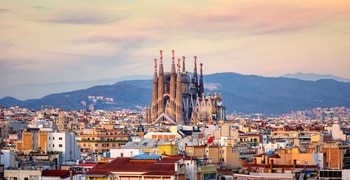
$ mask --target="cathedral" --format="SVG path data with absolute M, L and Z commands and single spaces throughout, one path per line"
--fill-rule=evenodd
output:
M 172 56 L 170 68 L 170 72 L 164 72 L 163 63 L 163 53 L 160 49 L 159 65 L 156 58 L 154 61 L 154 73 L 153 78 L 152 101 L 151 107 L 146 108 L 146 122 L 155 124 L 165 120 L 172 123 L 182 125 L 196 125 L 199 123 L 208 123 L 212 124 L 219 120 L 225 120 L 225 116 L 224 107 L 222 103 L 222 94 L 216 94 L 212 95 L 208 94 L 206 96 L 204 92 L 203 73 L 203 63 L 198 64 L 200 73 L 198 80 L 197 65 L 197 57 L 194 55 L 194 66 L 193 73 L 188 73 L 186 70 L 185 56 L 177 59 L 177 63 L 175 66 L 175 61 L 174 50 L 172 50 Z

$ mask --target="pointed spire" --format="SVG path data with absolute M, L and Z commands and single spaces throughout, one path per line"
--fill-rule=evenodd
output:
M 180 63 L 181 59 L 179 57 L 178 59 L 177 68 L 177 72 L 180 72 Z
M 175 55 L 174 56 L 175 50 L 172 50 L 172 63 L 174 63 Z
M 159 69 L 159 74 L 163 74 L 164 73 L 163 66 L 163 53 L 162 55 L 163 51 L 164 50 L 160 50 L 160 56 Z
M 197 75 L 197 56 L 194 56 L 194 74 Z
M 199 96 L 202 97 L 204 93 L 204 89 L 203 76 L 203 70 L 202 72 L 203 63 L 200 63 L 200 77 L 199 92 Z
M 154 62 L 154 71 L 157 72 L 157 59 L 155 57 Z
M 157 65 L 157 60 L 155 57 L 154 62 L 154 73 L 153 80 L 152 97 L 152 108 L 151 117 L 151 121 L 153 121 L 157 118 L 158 108 L 157 104 L 158 96 L 158 82 Z
M 198 87 L 199 87 L 198 81 L 197 68 L 197 56 L 194 56 L 194 67 L 192 80 L 192 84 L 191 91 L 193 99 L 196 99 L 197 97 L 197 95 L 199 91 Z
M 163 97 L 164 93 L 164 76 L 163 61 L 163 57 L 162 50 L 160 50 L 160 61 L 159 65 L 158 86 L 158 93 L 157 91 L 158 99 L 158 111 L 157 116 L 158 116 L 164 112 L 164 101 Z
M 176 100 L 176 112 L 175 114 L 176 118 L 176 122 L 179 124 L 183 124 L 183 114 L 182 93 L 183 93 L 182 90 L 181 76 L 180 67 L 180 63 L 181 59 L 179 58 L 178 57 L 178 62 L 177 66 L 178 66 L 177 83 Z
M 185 56 L 182 56 L 182 61 L 183 59 L 182 66 L 182 72 L 185 73 L 186 72 L 185 67 Z
M 164 50 L 160 50 L 160 64 L 164 63 L 163 62 L 163 53 L 162 55 L 163 51 Z
M 168 115 L 169 115 L 173 118 L 175 118 L 175 113 L 174 108 L 175 110 L 176 93 L 176 72 L 174 56 L 174 50 L 172 50 L 172 60 L 171 64 L 170 81 L 170 85 L 169 89 L 170 99 L 169 105 L 171 110 L 169 112 L 168 110 Z
M 172 50 L 172 56 L 171 69 L 171 76 L 174 76 L 175 79 L 175 62 L 174 58 L 175 60 L 174 54 L 174 50 Z

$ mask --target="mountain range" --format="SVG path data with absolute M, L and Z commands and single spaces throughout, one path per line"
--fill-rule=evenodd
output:
M 341 82 L 350 82 L 350 79 L 339 77 L 329 74 L 321 74 L 309 73 L 305 73 L 297 72 L 299 73 L 290 74 L 286 74 L 281 77 L 292 78 L 300 79 L 302 80 L 315 81 L 323 79 L 332 79 Z
M 217 74 L 204 75 L 204 80 L 205 92 L 211 94 L 220 92 L 223 96 L 223 102 L 226 108 L 226 113 L 253 113 L 272 114 L 276 115 L 286 113 L 293 111 L 310 109 L 318 107 L 326 107 L 343 106 L 350 107 L 350 83 L 337 81 L 332 79 L 324 79 L 313 81 L 282 77 L 265 77 L 253 75 L 243 75 L 235 73 L 215 73 Z M 0 99 L 0 105 L 7 107 L 12 106 L 28 107 L 34 110 L 42 108 L 44 106 L 51 106 L 69 110 L 89 108 L 110 110 L 121 109 L 128 109 L 141 110 L 151 103 L 152 89 L 152 80 L 125 80 L 109 85 L 101 85 L 73 91 L 51 94 L 38 99 L 31 99 L 22 101 L 11 97 L 7 97 Z

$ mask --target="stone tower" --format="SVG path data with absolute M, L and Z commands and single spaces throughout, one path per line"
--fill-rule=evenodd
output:
M 212 96 L 209 93 L 206 97 L 204 94 L 203 67 L 203 63 L 200 63 L 200 78 L 198 82 L 197 65 L 197 57 L 194 55 L 194 67 L 193 74 L 188 73 L 185 68 L 185 57 L 179 58 L 178 57 L 177 68 L 175 66 L 175 51 L 172 50 L 171 62 L 170 67 L 170 72 L 164 72 L 163 65 L 163 51 L 160 49 L 160 56 L 159 67 L 158 69 L 157 59 L 154 59 L 154 68 L 153 83 L 151 113 L 151 121 L 154 123 L 158 122 L 166 117 L 176 124 L 189 125 L 195 125 L 199 123 L 212 123 L 218 120 L 225 120 L 224 113 L 224 107 L 221 101 L 221 94 Z M 181 59 L 182 61 L 182 71 L 181 68 Z

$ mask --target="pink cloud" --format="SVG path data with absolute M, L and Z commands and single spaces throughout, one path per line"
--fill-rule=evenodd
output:
M 247 31 L 255 33 L 261 33 L 275 31 L 284 31 L 301 29 L 321 25 L 337 18 L 341 16 L 350 14 L 350 3 L 345 2 L 341 3 L 299 3 L 293 1 L 286 3 L 259 3 L 240 5 L 242 4 L 230 4 L 226 6 L 209 10 L 211 11 L 205 11 L 195 14 L 197 21 L 201 22 L 200 24 L 220 24 L 220 28 L 224 24 L 232 30 L 238 30 Z

